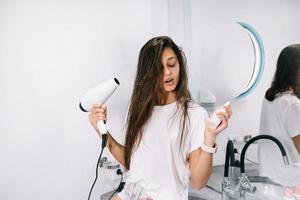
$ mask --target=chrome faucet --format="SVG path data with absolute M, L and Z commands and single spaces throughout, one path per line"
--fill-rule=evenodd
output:
M 225 169 L 224 176 L 224 180 L 222 184 L 222 199 L 225 200 L 232 200 L 245 199 L 246 197 L 246 193 L 255 193 L 256 189 L 256 187 L 251 185 L 251 184 L 248 178 L 245 173 L 245 164 L 244 166 L 245 156 L 246 152 L 249 146 L 254 142 L 261 139 L 267 139 L 272 141 L 276 143 L 280 150 L 282 155 L 284 164 L 286 165 L 290 164 L 285 150 L 282 144 L 279 140 L 272 136 L 268 135 L 259 135 L 250 139 L 245 145 L 242 150 L 240 158 L 240 175 L 239 180 L 237 184 L 232 184 L 232 182 L 228 180 L 228 162 L 227 165 L 227 169 L 226 166 L 226 161 L 229 160 L 229 154 L 229 150 L 227 150 L 226 151 Z M 234 145 L 228 142 L 227 147 L 227 149 L 229 148 L 234 150 L 233 146 Z
M 226 150 L 225 160 L 224 175 L 224 179 L 222 185 L 222 199 L 224 200 L 228 200 L 232 199 L 237 198 L 237 192 L 236 192 L 232 189 L 235 188 L 236 184 L 236 179 L 235 181 L 236 174 L 237 173 L 235 173 L 238 166 L 236 165 L 235 154 L 234 145 L 232 140 L 228 140 Z

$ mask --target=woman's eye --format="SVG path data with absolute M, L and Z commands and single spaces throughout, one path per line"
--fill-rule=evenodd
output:
M 168 65 L 171 67 L 175 67 L 176 65 L 176 63 L 172 63 Z

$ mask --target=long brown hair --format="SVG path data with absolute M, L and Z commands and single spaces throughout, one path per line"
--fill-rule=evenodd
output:
M 180 66 L 179 81 L 175 90 L 177 102 L 183 107 L 182 111 L 180 130 L 181 130 L 180 141 L 180 149 L 185 138 L 184 136 L 187 131 L 186 126 L 186 122 L 188 118 L 188 103 L 190 99 L 190 93 L 188 89 L 188 84 L 186 64 L 186 60 L 184 54 L 181 50 L 172 40 L 172 39 L 166 36 L 161 36 L 150 39 L 140 50 L 136 75 L 133 92 L 127 118 L 127 126 L 125 144 L 125 167 L 129 170 L 131 157 L 134 150 L 139 144 L 143 135 L 144 126 L 151 116 L 154 105 L 164 102 L 163 90 L 161 86 L 163 75 L 162 53 L 165 48 L 171 48 L 177 57 Z

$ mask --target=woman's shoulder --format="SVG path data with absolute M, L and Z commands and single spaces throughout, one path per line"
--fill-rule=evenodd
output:
M 295 94 L 291 93 L 284 93 L 284 94 L 275 99 L 275 101 L 280 102 L 280 103 L 285 105 L 286 106 L 291 106 L 300 105 L 300 100 Z
M 265 109 L 270 110 L 274 110 L 281 115 L 285 117 L 286 113 L 290 112 L 299 111 L 300 109 L 300 100 L 295 94 L 286 92 L 276 96 L 278 97 L 276 97 L 274 100 L 275 101 L 270 102 L 266 100 L 263 105 Z M 273 112 L 275 111 L 271 111 Z

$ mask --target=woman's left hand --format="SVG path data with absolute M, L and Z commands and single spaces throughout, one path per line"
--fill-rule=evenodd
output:
M 214 112 L 214 116 L 215 114 L 221 121 L 219 125 L 215 128 L 213 128 L 207 125 L 210 123 L 211 117 L 208 118 L 206 122 L 206 128 L 205 133 L 204 144 L 207 145 L 211 146 L 215 144 L 216 137 L 218 133 L 219 133 L 228 127 L 228 121 L 232 114 L 232 112 L 231 105 L 229 104 L 218 109 Z

